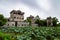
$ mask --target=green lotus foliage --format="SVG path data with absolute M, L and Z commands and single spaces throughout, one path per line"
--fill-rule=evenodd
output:
M 0 38 L 4 39 L 5 40 L 59 40 L 60 38 L 60 27 L 19 27 L 21 28 L 17 27 L 13 27 L 9 28 L 4 28 L 0 29 Z

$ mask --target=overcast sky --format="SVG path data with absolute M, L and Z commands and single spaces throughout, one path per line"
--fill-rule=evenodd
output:
M 24 14 L 25 18 L 30 15 L 36 16 L 37 15 L 41 16 L 39 17 L 43 19 L 49 16 L 56 17 L 59 19 L 60 22 L 60 0 L 0 0 L 0 14 L 2 14 L 6 17 L 9 17 L 10 13 L 10 11 L 15 9 L 16 10 L 20 10 L 24 12 L 25 12 L 25 16 Z

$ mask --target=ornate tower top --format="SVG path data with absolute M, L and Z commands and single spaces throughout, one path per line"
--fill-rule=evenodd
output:
M 23 12 L 19 10 L 15 11 L 17 10 L 13 10 L 9 13 L 12 14 L 24 15 L 24 12 Z
M 23 12 L 19 10 L 12 10 L 10 13 L 10 19 L 8 20 L 13 21 L 24 21 L 24 12 Z

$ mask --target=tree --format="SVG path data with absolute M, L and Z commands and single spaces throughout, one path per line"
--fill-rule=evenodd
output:
M 39 25 L 37 26 L 47 26 L 46 20 L 41 20 L 37 19 L 35 22 L 37 24 Z
M 29 22 L 29 25 L 30 27 L 32 22 L 30 18 L 26 18 L 28 19 L 25 21 Z
M 53 26 L 57 26 L 58 19 L 55 17 L 52 18 L 53 22 Z
M 57 26 L 60 26 L 60 23 L 58 23 Z
M 4 17 L 1 13 L 0 15 L 0 26 L 3 26 L 7 21 L 6 17 L 5 19 Z
M 43 26 L 47 26 L 47 22 L 45 21 L 48 21 L 44 19 L 43 22 Z
M 38 24 L 39 27 L 40 25 L 40 20 L 38 18 L 35 22 L 37 24 Z

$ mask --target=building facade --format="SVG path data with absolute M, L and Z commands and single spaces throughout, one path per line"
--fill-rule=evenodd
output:
M 35 24 L 35 22 L 38 18 L 37 16 L 35 17 L 31 15 L 28 17 L 26 18 L 29 18 L 31 21 L 31 26 L 38 26 L 38 24 Z M 39 18 L 39 19 L 40 19 L 41 18 Z
M 53 26 L 53 21 L 51 17 L 48 17 L 47 20 L 47 26 Z
M 24 12 L 22 12 L 19 10 L 15 11 L 17 10 L 12 10 L 10 13 L 10 17 L 8 18 L 8 22 L 3 26 L 10 27 L 16 27 L 14 26 L 18 27 L 22 27 L 29 26 L 29 22 L 24 22 Z

